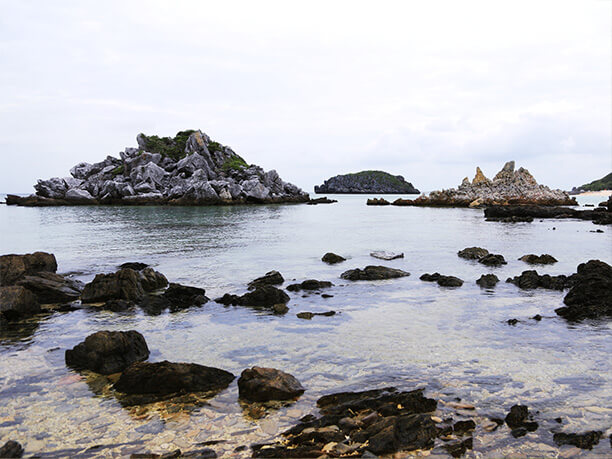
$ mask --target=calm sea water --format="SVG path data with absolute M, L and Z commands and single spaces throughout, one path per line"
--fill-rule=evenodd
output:
M 125 261 L 145 261 L 166 275 L 169 280 L 205 288 L 209 297 L 245 292 L 247 282 L 275 268 L 290 282 L 311 278 L 333 281 L 332 298 L 291 294 L 290 313 L 281 317 L 247 308 L 224 307 L 213 302 L 178 313 L 147 316 L 141 312 L 115 313 L 91 309 L 43 315 L 20 323 L 0 335 L 0 441 L 15 439 L 23 444 L 27 453 L 43 456 L 114 456 L 145 451 L 194 450 L 203 442 L 221 440 L 212 447 L 221 455 L 248 456 L 248 451 L 234 452 L 235 447 L 270 440 L 305 414 L 316 413 L 315 400 L 323 394 L 346 389 L 363 389 L 392 385 L 403 388 L 428 387 L 428 394 L 439 398 L 458 397 L 477 406 L 477 423 L 492 415 L 502 416 L 516 403 L 528 404 L 540 423 L 538 431 L 514 440 L 506 428 L 488 434 L 477 428 L 473 455 L 495 456 L 520 454 L 552 456 L 577 451 L 554 445 L 551 430 L 580 431 L 612 427 L 612 327 L 609 321 L 569 324 L 554 314 L 565 293 L 542 290 L 524 291 L 502 281 L 531 267 L 517 260 L 521 255 L 548 253 L 560 260 L 556 265 L 536 268 L 540 273 L 571 274 L 579 263 L 595 258 L 612 263 L 612 229 L 581 221 L 547 220 L 524 224 L 486 223 L 481 210 L 365 206 L 366 196 L 333 196 L 340 201 L 332 205 L 305 205 L 172 208 L 160 207 L 107 207 L 23 208 L 0 206 L 0 254 L 43 250 L 56 254 L 60 271 L 87 281 L 100 272 L 112 272 Z M 64 362 L 64 351 L 100 329 L 119 330 L 136 329 L 144 335 L 152 352 L 150 360 L 187 361 L 222 368 L 237 374 L 254 365 L 276 367 L 295 375 L 308 390 L 296 404 L 261 413 L 237 402 L 237 384 L 192 410 L 164 402 L 137 409 L 121 407 L 104 379 L 67 369 Z M 410 271 L 411 277 L 387 281 L 350 283 L 339 278 L 344 270 L 377 263 Z M 456 257 L 457 250 L 476 245 L 504 255 L 509 264 L 491 269 Z M 436 271 L 466 280 L 462 288 L 449 289 L 418 280 L 422 273 Z M 494 273 L 502 280 L 494 290 L 481 289 L 474 282 L 483 273 Z M 406 258 L 385 262 L 368 256 L 372 250 L 402 251 Z M 348 261 L 331 267 L 319 261 L 329 250 L 347 257 Z M 303 321 L 294 315 L 302 311 L 322 312 L 331 309 L 340 314 Z M 590 454 L 611 454 L 607 437 Z M 601 197 L 580 197 L 582 203 L 603 201 Z M 529 319 L 537 313 L 545 317 L 540 323 Z M 510 318 L 520 319 L 515 327 L 505 323 Z M 561 426 L 553 419 L 562 416 Z

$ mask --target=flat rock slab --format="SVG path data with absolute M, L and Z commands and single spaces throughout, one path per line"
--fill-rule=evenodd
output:
M 373 257 L 384 260 L 388 260 L 386 261 L 402 258 L 404 258 L 404 253 L 400 253 L 384 251 L 374 251 L 369 254 Z
M 258 278 L 252 281 L 248 285 L 248 290 L 252 290 L 258 287 L 265 285 L 279 285 L 283 283 L 284 279 L 282 275 L 277 271 L 269 271 L 265 275 Z
M 80 296 L 84 286 L 82 282 L 68 278 L 58 274 L 46 271 L 42 271 L 32 275 L 27 275 L 16 283 L 22 286 L 34 293 L 41 304 L 67 303 L 77 300 Z
M 313 279 L 310 279 L 298 284 L 292 284 L 286 287 L 288 291 L 313 290 L 318 290 L 324 288 L 329 288 L 333 286 L 332 282 L 326 281 L 321 281 Z
M 129 331 L 99 331 L 87 337 L 84 341 L 65 353 L 66 365 L 78 369 L 87 369 L 105 375 L 121 372 L 133 363 L 147 359 L 150 353 L 145 339 L 139 332 L 133 330 Z
M 396 278 L 408 276 L 411 274 L 409 273 L 398 269 L 381 266 L 368 266 L 363 269 L 354 269 L 343 272 L 340 277 L 344 279 L 353 281 L 362 280 L 380 280 Z
M 117 391 L 128 394 L 147 394 L 164 395 L 182 392 L 200 392 L 219 391 L 226 388 L 236 378 L 233 374 L 221 369 L 190 363 L 177 363 L 165 361 L 153 363 L 143 362 L 134 363 L 125 370 L 114 386 Z
M 296 398 L 303 394 L 305 390 L 298 380 L 293 376 L 280 370 L 270 368 L 256 367 L 258 366 L 243 371 L 238 381 L 239 393 L 240 398 L 255 402 L 264 402 L 274 400 L 291 400 Z

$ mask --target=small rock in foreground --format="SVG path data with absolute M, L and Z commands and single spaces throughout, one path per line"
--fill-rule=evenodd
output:
M 346 258 L 331 252 L 327 252 L 322 258 L 322 261 L 328 264 L 334 264 L 346 261 Z
M 258 367 L 254 367 L 243 371 L 238 381 L 239 394 L 240 398 L 255 402 L 265 402 L 273 400 L 289 400 L 297 398 L 304 393 L 305 389 L 296 378 L 289 374 L 277 369 Z
M 490 288 L 495 287 L 495 285 L 499 282 L 499 278 L 496 275 L 492 274 L 484 274 L 475 282 L 481 287 L 486 288 Z
M 0 449 L 0 458 L 21 458 L 24 452 L 23 447 L 17 442 L 12 440 L 8 440 Z

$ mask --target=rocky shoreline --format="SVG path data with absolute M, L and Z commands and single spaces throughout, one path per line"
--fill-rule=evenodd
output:
M 497 412 L 483 411 L 468 402 L 449 396 L 431 398 L 424 387 L 402 390 L 391 387 L 323 395 L 317 399 L 318 415 L 306 415 L 275 442 L 249 444 L 253 457 L 369 457 L 404 451 L 427 451 L 459 457 L 473 448 L 473 432 L 483 434 L 506 429 L 508 437 L 519 438 L 544 426 L 553 434 L 555 444 L 590 449 L 602 439 L 603 431 L 566 431 L 559 422 L 543 418 L 517 401 L 511 401 Z M 114 312 L 140 308 L 148 314 L 174 313 L 190 307 L 201 307 L 210 301 L 204 289 L 169 282 L 164 275 L 141 263 L 124 263 L 115 273 L 99 274 L 86 285 L 56 273 L 57 261 L 51 253 L 38 252 L 24 255 L 5 255 L 0 257 L 0 315 L 5 322 L 42 312 L 42 305 L 66 311 L 76 308 L 99 308 Z M 136 330 L 120 331 L 99 330 L 72 348 L 65 350 L 65 364 L 77 372 L 91 371 L 106 379 L 110 392 L 124 407 L 138 406 L 159 401 L 178 400 L 195 394 L 208 401 L 232 384 L 236 376 L 226 370 L 185 362 L 148 362 L 151 351 L 145 337 Z M 551 276 L 528 270 L 506 281 L 522 289 L 544 289 L 568 290 L 562 307 L 555 312 L 569 322 L 612 319 L 612 267 L 598 260 L 591 260 L 578 266 L 575 274 Z M 290 293 L 316 292 L 334 287 L 331 281 L 310 279 L 282 287 L 286 279 L 277 271 L 271 271 L 249 283 L 244 294 L 227 293 L 214 301 L 220 304 L 255 308 L 279 315 L 289 313 Z M 308 389 L 294 376 L 279 369 L 258 367 L 254 361 L 238 378 L 240 404 L 295 401 Z M 409 276 L 408 272 L 383 266 L 368 266 L 363 269 L 342 270 L 339 277 L 352 282 L 372 282 Z M 460 259 L 494 268 L 505 263 L 504 257 L 479 247 L 468 247 L 456 253 Z M 435 273 L 422 275 L 421 280 L 437 282 L 438 288 L 452 290 L 461 287 L 465 281 L 454 276 Z M 205 448 L 191 451 L 168 451 L 170 455 L 149 457 L 216 457 L 215 450 Z M 525 263 L 543 265 L 557 262 L 550 254 L 526 254 L 519 259 Z M 498 276 L 487 274 L 474 281 L 483 288 L 494 289 Z M 298 312 L 298 318 L 333 317 L 337 312 L 323 313 Z M 5 445 L 4 454 L 23 454 L 23 449 L 13 442 Z M 328 252 L 321 261 L 325 263 L 343 263 L 345 258 Z M 507 323 L 516 326 L 524 320 L 512 318 Z
M 180 131 L 174 138 L 138 134 L 137 139 L 138 147 L 126 149 L 120 153 L 120 158 L 109 156 L 103 161 L 93 164 L 79 163 L 70 170 L 71 177 L 40 180 L 34 187 L 37 193 L 26 197 L 9 194 L 6 200 L 6 205 L 32 206 L 103 205 L 177 205 L 184 206 L 244 204 L 295 203 L 309 202 L 309 195 L 296 186 L 283 181 L 275 170 L 265 171 L 259 166 L 249 164 L 229 147 L 216 142 L 200 130 Z

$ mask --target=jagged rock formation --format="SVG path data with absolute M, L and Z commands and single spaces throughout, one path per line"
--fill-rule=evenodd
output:
M 138 148 L 127 148 L 120 154 L 120 158 L 109 156 L 103 161 L 95 164 L 79 163 L 70 170 L 71 177 L 41 180 L 34 186 L 36 194 L 25 198 L 12 195 L 7 196 L 7 204 L 35 206 L 55 205 L 104 204 L 149 204 L 202 205 L 240 203 L 261 203 L 306 202 L 309 195 L 294 185 L 283 181 L 275 170 L 265 171 L 260 167 L 248 164 L 229 147 L 213 141 L 202 131 L 180 131 L 174 138 L 137 135 Z
M 475 178 L 471 181 L 466 177 L 458 188 L 431 192 L 428 196 L 421 196 L 413 200 L 398 199 L 392 204 L 397 205 L 418 206 L 480 207 L 491 205 L 527 205 L 525 204 L 552 206 L 567 205 L 577 205 L 576 201 L 565 192 L 560 190 L 552 190 L 546 186 L 538 184 L 534 177 L 528 171 L 522 167 L 515 171 L 515 161 L 508 161 L 492 180 L 485 177 L 481 170 L 477 168 Z
M 368 194 L 372 193 L 391 194 L 417 194 L 421 193 L 410 182 L 406 182 L 402 176 L 394 176 L 388 173 L 381 171 L 363 171 L 361 172 L 335 176 L 325 181 L 322 185 L 314 187 L 315 193 L 319 194 L 324 193 L 349 194 Z

